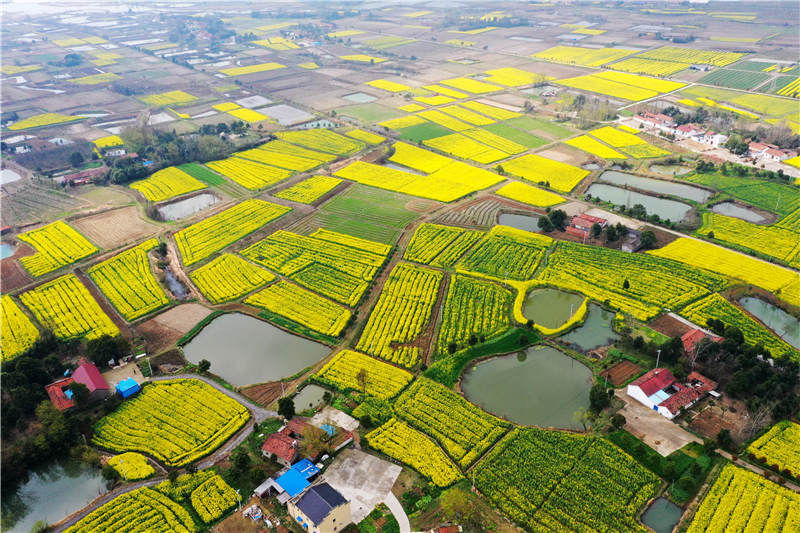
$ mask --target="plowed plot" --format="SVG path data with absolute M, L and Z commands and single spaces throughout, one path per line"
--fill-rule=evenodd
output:
M 31 247 L 21 242 L 17 244 L 17 249 L 14 255 L 0 261 L 0 284 L 3 293 L 11 292 L 31 282 L 32 278 L 27 273 L 18 260 L 18 258 L 24 256 L 31 255 L 35 252 Z
M 623 361 L 600 373 L 601 377 L 608 379 L 615 387 L 624 384 L 626 381 L 640 373 L 642 369 L 637 365 L 629 361 Z
M 137 206 L 129 206 L 84 217 L 70 223 L 91 241 L 106 249 L 116 248 L 153 234 L 158 231 L 159 227 L 140 218 Z
M 137 330 L 145 337 L 148 353 L 158 353 L 173 344 L 204 318 L 212 312 L 200 304 L 190 303 L 177 306 L 138 325 Z

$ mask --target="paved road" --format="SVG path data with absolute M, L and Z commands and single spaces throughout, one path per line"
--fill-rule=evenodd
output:
M 176 375 L 153 377 L 149 381 L 163 381 L 179 379 L 198 379 L 210 385 L 219 391 L 234 399 L 242 404 L 250 410 L 256 422 L 260 423 L 269 418 L 279 417 L 276 411 L 269 410 L 255 404 L 239 393 L 226 388 L 215 381 L 205 376 L 194 374 L 174 374 Z
M 399 525 L 399 529 L 401 533 L 410 533 L 411 529 L 409 520 L 402 506 L 393 493 L 389 492 L 384 502 L 391 511 Z

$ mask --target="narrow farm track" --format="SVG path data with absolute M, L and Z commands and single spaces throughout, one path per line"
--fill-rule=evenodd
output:
M 764 473 L 770 471 L 752 464 L 739 458 L 735 460 L 731 454 L 723 450 L 718 450 L 718 453 L 738 466 L 745 468 L 759 475 L 763 475 Z M 784 481 L 783 486 L 795 492 L 800 493 L 800 487 L 792 482 L 790 481 Z

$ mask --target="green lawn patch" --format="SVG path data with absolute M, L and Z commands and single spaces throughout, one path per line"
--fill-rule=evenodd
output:
M 403 194 L 358 184 L 354 184 L 322 205 L 314 215 L 293 230 L 303 233 L 312 231 L 320 227 L 358 237 L 388 244 L 393 244 L 404 227 L 419 215 L 409 210 L 405 206 L 412 198 Z
M 525 328 L 513 327 L 501 335 L 484 343 L 475 345 L 451 355 L 447 355 L 437 361 L 428 369 L 424 372 L 424 376 L 441 383 L 448 387 L 452 387 L 459 378 L 463 370 L 469 362 L 477 358 L 495 354 L 502 354 L 524 349 L 526 347 L 539 342 L 541 338 L 536 332 Z
M 751 205 L 783 216 L 787 215 L 800 207 L 800 190 L 790 185 L 749 177 L 727 176 L 717 172 L 697 173 L 680 178 L 687 181 L 704 185 L 728 194 Z
M 411 142 L 419 142 L 453 133 L 452 131 L 438 124 L 428 122 L 398 130 L 399 137 L 404 140 Z
M 484 126 L 483 129 L 500 136 L 513 141 L 528 148 L 535 148 L 550 142 L 546 140 L 519 129 L 510 126 L 504 123 L 496 123 L 490 125 Z
M 366 123 L 373 123 L 399 117 L 403 114 L 399 111 L 379 104 L 371 103 L 359 104 L 336 109 L 337 114 L 349 116 L 356 118 Z
M 507 120 L 504 123 L 515 128 L 523 130 L 528 132 L 533 131 L 538 131 L 546 133 L 557 139 L 565 138 L 577 132 L 569 127 L 561 124 L 538 118 L 524 116 Z
M 178 166 L 178 168 L 189 174 L 193 177 L 211 186 L 217 186 L 215 187 L 223 186 L 227 183 L 226 179 L 212 171 L 206 167 L 197 163 L 187 163 Z

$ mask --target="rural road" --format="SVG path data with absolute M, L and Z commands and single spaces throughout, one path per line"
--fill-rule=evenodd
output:
M 410 533 L 411 531 L 409 520 L 402 506 L 395 495 L 390 491 L 384 502 L 390 510 L 397 521 L 399 525 L 400 533 Z
M 254 420 L 251 420 L 220 448 L 197 464 L 199 470 L 208 468 L 217 462 L 219 458 L 229 453 L 245 440 L 250 433 L 254 423 L 260 423 L 268 418 L 278 417 L 278 412 L 268 410 L 254 404 L 237 392 L 229 390 L 207 377 L 193 374 L 178 374 L 176 375 L 150 378 L 150 381 L 164 381 L 178 379 L 198 379 L 210 385 L 221 392 L 241 403 L 250 410 Z M 98 508 L 121 495 L 139 488 L 157 484 L 164 480 L 166 476 L 160 476 L 155 478 L 129 484 L 106 493 L 98 497 L 85 507 L 66 518 L 55 526 L 53 530 L 57 533 L 67 529 Z

